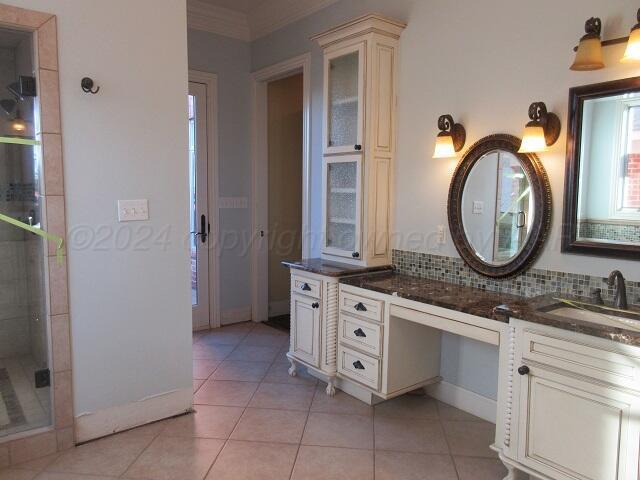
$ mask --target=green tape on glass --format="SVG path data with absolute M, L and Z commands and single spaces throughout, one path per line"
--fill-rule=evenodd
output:
M 16 137 L 6 137 L 0 136 L 0 143 L 34 146 L 40 145 L 41 141 L 31 139 Z
M 58 236 L 47 232 L 37 227 L 32 226 L 0 213 L 0 220 L 37 235 L 49 241 L 55 242 L 57 246 L 56 251 L 57 262 L 60 266 L 63 261 L 63 248 L 64 240 Z

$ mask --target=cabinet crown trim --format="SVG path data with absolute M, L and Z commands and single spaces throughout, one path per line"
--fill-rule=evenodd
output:
M 376 33 L 394 38 L 399 39 L 402 32 L 406 27 L 406 23 L 395 19 L 378 14 L 369 14 L 364 16 L 357 18 L 349 22 L 324 32 L 311 37 L 311 41 L 317 41 L 322 48 L 326 47 L 350 37 L 372 33 Z

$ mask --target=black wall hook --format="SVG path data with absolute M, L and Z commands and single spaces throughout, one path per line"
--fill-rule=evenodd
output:
M 81 86 L 82 90 L 86 93 L 96 94 L 99 92 L 100 88 L 99 86 L 94 89 L 94 80 L 88 77 L 84 77 L 81 81 Z

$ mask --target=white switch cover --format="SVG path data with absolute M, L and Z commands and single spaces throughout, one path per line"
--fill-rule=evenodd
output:
M 475 214 L 480 215 L 484 213 L 484 202 L 482 201 L 474 201 L 473 204 L 473 208 L 472 213 Z
M 118 200 L 118 222 L 137 221 L 149 220 L 148 200 L 144 199 L 137 200 Z

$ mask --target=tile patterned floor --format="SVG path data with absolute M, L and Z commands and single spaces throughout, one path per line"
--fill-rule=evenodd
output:
M 493 425 L 426 396 L 406 395 L 372 408 L 341 392 L 331 399 L 324 394 L 324 386 L 311 376 L 301 373 L 294 379 L 287 374 L 286 352 L 289 336 L 264 325 L 240 324 L 194 335 L 194 388 L 196 413 L 159 422 L 83 445 L 67 452 L 0 472 L 0 480 L 103 480 L 116 478 L 150 480 L 499 480 L 507 474 L 489 447 L 494 433 Z

